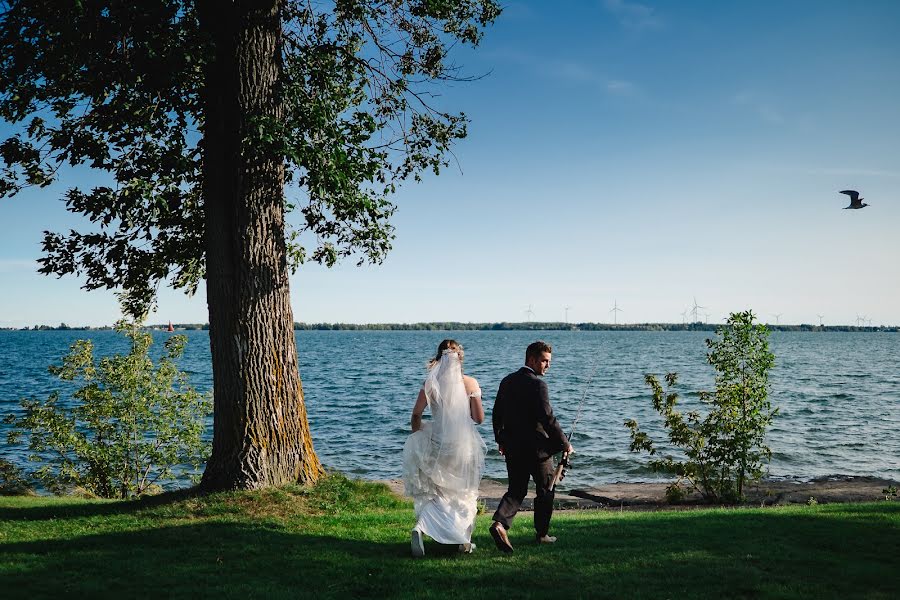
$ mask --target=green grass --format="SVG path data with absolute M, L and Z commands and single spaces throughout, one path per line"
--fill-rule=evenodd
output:
M 510 533 L 517 552 L 508 557 L 497 552 L 487 532 L 490 515 L 480 515 L 474 540 L 479 547 L 473 555 L 459 555 L 451 548 L 427 541 L 425 560 L 410 559 L 408 533 L 414 519 L 411 505 L 392 496 L 385 487 L 332 476 L 314 489 L 295 487 L 251 493 L 226 493 L 200 497 L 182 493 L 130 502 L 38 497 L 0 497 L 0 598 L 82 597 L 243 598 L 451 597 L 470 598 L 900 598 L 900 502 L 837 504 L 760 509 L 712 509 L 648 512 L 557 511 L 551 529 L 561 539 L 553 547 L 533 544 L 530 513 L 519 516 Z

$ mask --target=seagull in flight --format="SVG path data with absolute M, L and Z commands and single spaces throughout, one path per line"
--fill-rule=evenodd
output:
M 869 205 L 861 201 L 865 198 L 860 198 L 858 192 L 854 190 L 844 190 L 839 193 L 849 195 L 851 204 L 843 208 L 848 209 L 860 209 Z

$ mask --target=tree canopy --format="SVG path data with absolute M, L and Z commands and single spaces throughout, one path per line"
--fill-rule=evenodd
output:
M 26 186 L 47 186 L 56 179 L 61 165 L 86 166 L 107 173 L 112 183 L 88 189 L 70 188 L 64 194 L 68 210 L 85 215 L 94 224 L 83 231 L 44 232 L 41 273 L 83 275 L 86 289 L 120 288 L 126 291 L 132 313 L 148 308 L 161 281 L 193 292 L 205 274 L 202 161 L 206 114 L 201 100 L 214 40 L 197 15 L 203 1 L 149 0 L 138 2 L 79 0 L 63 10 L 55 0 L 16 0 L 0 3 L 0 118 L 21 127 L 0 144 L 0 195 L 12 196 Z M 456 43 L 475 45 L 501 10 L 494 0 L 341 0 L 322 2 L 278 1 L 282 31 L 279 84 L 283 113 L 278 120 L 267 114 L 251 115 L 242 148 L 283 158 L 293 194 L 285 198 L 285 209 L 299 212 L 297 228 L 287 231 L 288 257 L 292 269 L 307 260 L 329 265 L 354 255 L 360 263 L 382 261 L 391 246 L 393 205 L 389 199 L 400 181 L 446 165 L 450 144 L 466 135 L 466 117 L 433 107 L 434 84 L 463 77 L 447 56 Z M 225 13 L 232 2 L 218 6 Z
M 324 472 L 313 448 L 298 370 L 288 272 L 308 259 L 328 265 L 354 255 L 361 262 L 383 260 L 393 238 L 391 196 L 399 182 L 446 165 L 450 144 L 466 135 L 466 116 L 441 111 L 430 102 L 434 84 L 460 76 L 447 55 L 456 43 L 477 45 L 483 29 L 500 13 L 494 0 L 266 0 L 221 2 L 215 0 L 77 1 L 64 12 L 55 0 L 13 0 L 0 5 L 0 117 L 22 128 L 0 144 L 0 195 L 14 195 L 25 185 L 49 186 L 63 165 L 86 166 L 106 173 L 111 183 L 86 190 L 71 186 L 64 196 L 69 210 L 87 216 L 93 225 L 84 231 L 45 232 L 40 272 L 83 275 L 87 289 L 121 289 L 127 313 L 145 314 L 163 281 L 192 292 L 204 279 L 209 311 L 214 394 L 213 449 L 200 484 L 207 489 L 257 488 L 297 481 L 312 483 Z M 284 214 L 297 210 L 299 226 L 292 230 Z

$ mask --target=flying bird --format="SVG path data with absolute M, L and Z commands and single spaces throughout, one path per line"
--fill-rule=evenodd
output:
M 869 205 L 861 201 L 865 198 L 860 198 L 858 192 L 854 190 L 844 190 L 839 193 L 849 195 L 851 204 L 843 208 L 848 209 L 860 209 Z

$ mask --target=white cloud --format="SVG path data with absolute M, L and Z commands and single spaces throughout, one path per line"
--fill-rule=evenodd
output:
M 761 121 L 771 124 L 784 124 L 785 118 L 780 109 L 776 106 L 774 102 L 755 92 L 745 90 L 739 92 L 733 96 L 732 101 L 735 105 L 748 109 L 756 115 Z
M 823 168 L 814 168 L 806 169 L 805 172 L 815 175 L 861 176 L 870 177 L 881 177 L 900 178 L 900 172 L 875 169 L 859 168 L 831 168 L 825 167 Z
M 557 79 L 572 83 L 597 86 L 607 93 L 620 96 L 631 96 L 639 94 L 640 89 L 634 82 L 618 79 L 613 79 L 606 77 L 587 64 L 572 60 L 549 60 L 521 52 L 507 49 L 508 50 L 492 53 L 493 58 L 531 67 L 544 77 Z
M 11 259 L 0 258 L 0 271 L 5 273 L 19 271 L 36 271 L 40 266 L 35 260 Z
M 520 2 L 511 2 L 503 5 L 502 19 L 505 21 L 511 19 L 531 20 L 539 16 L 533 7 Z
M 637 90 L 636 86 L 631 82 L 620 80 L 608 80 L 606 83 L 606 89 L 611 93 L 621 95 L 633 95 Z
M 547 71 L 564 79 L 579 82 L 596 82 L 599 78 L 589 67 L 573 62 L 560 62 L 554 63 L 550 62 L 545 65 Z
M 635 2 L 628 2 L 624 0 L 604 0 L 603 4 L 607 11 L 608 11 L 617 17 L 622 25 L 628 28 L 637 30 L 658 29 L 663 26 L 663 20 L 656 13 L 655 9 Z
M 587 66 L 574 62 L 547 62 L 542 66 L 542 70 L 552 76 L 575 83 L 582 83 L 597 86 L 611 95 L 624 96 L 631 96 L 638 93 L 638 86 L 630 81 L 606 78 Z

